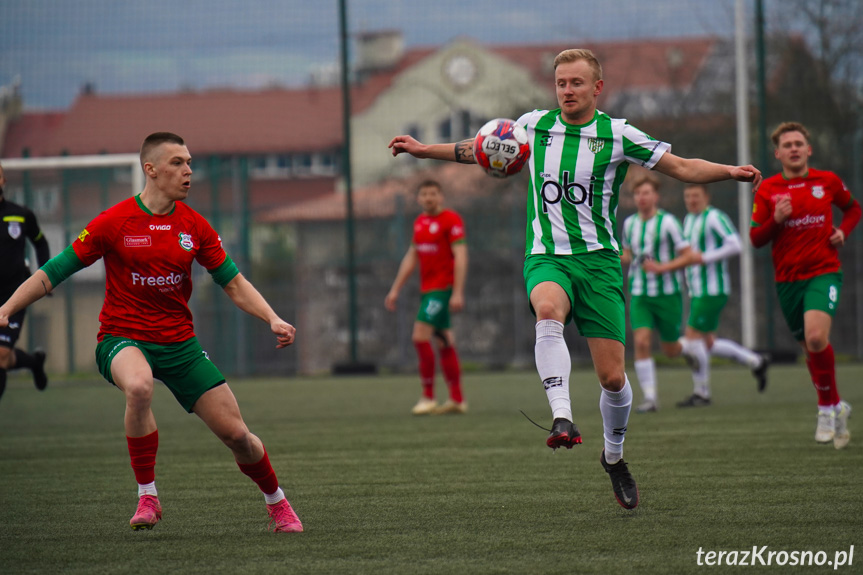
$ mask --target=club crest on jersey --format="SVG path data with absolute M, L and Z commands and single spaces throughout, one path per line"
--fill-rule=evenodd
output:
M 13 239 L 17 239 L 21 236 L 22 230 L 20 223 L 16 221 L 9 221 L 8 224 L 8 230 L 9 236 Z
M 432 222 L 429 226 L 429 232 L 432 234 L 436 234 L 439 229 L 439 224 L 436 222 Z
M 598 138 L 591 138 L 587 140 L 587 144 L 588 148 L 592 153 L 597 154 L 603 149 L 605 144 L 605 140 Z
M 179 238 L 179 243 L 180 247 L 187 251 L 191 251 L 194 247 L 194 245 L 191 234 L 181 232 L 178 234 Z
M 811 192 L 813 197 L 817 199 L 819 199 L 823 198 L 825 194 L 823 186 L 813 186 Z

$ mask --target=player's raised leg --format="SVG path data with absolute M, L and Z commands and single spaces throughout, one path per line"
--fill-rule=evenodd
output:
M 264 495 L 270 520 L 269 527 L 273 532 L 303 532 L 302 524 L 279 486 L 278 480 L 269 460 L 267 453 L 260 439 L 250 432 L 243 420 L 234 395 L 226 383 L 213 388 L 206 392 L 195 402 L 193 410 L 232 452 L 241 471 L 256 483 Z
M 535 355 L 536 367 L 546 393 L 553 417 L 552 430 L 545 443 L 551 448 L 565 447 L 569 448 L 582 442 L 580 434 L 573 421 L 569 390 L 569 381 L 571 369 L 571 357 L 563 335 L 564 324 L 571 306 L 569 296 L 558 283 L 545 281 L 537 284 L 530 292 L 530 300 L 537 318 L 536 328 Z
M 767 357 L 756 352 L 732 340 L 724 338 L 715 338 L 709 351 L 711 355 L 728 359 L 750 368 L 757 381 L 759 393 L 765 390 L 767 382 L 767 370 L 769 366 L 769 361 Z

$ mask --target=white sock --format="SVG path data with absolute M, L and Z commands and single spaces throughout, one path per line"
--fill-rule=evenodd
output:
M 622 459 L 624 438 L 627 427 L 633 395 L 628 378 L 625 374 L 625 385 L 619 392 L 612 392 L 602 388 L 599 405 L 603 421 L 606 463 L 613 464 Z
M 703 339 L 698 338 L 692 339 L 686 338 L 682 338 L 678 341 L 682 344 L 684 352 L 694 357 L 697 361 L 699 365 L 698 369 L 692 371 L 694 393 L 708 399 L 711 395 L 710 391 L 709 380 L 710 356 L 705 343 Z
M 717 338 L 714 342 L 712 347 L 710 353 L 719 357 L 730 359 L 740 364 L 745 365 L 751 369 L 758 368 L 763 360 L 762 357 L 753 351 L 729 339 Z
M 837 413 L 837 412 L 834 407 L 835 406 L 828 406 L 830 405 L 825 406 L 819 405 L 818 408 L 819 413 L 824 413 L 828 414 L 833 413 Z
M 275 504 L 279 502 L 286 497 L 280 487 L 274 493 L 270 494 L 264 494 L 267 504 L 271 505 Z
M 538 373 L 543 383 L 552 412 L 554 418 L 564 418 L 573 421 L 569 391 L 569 380 L 571 368 L 571 358 L 563 336 L 564 325 L 558 321 L 547 319 L 536 322 L 535 360 Z
M 155 484 L 155 481 L 147 484 L 138 484 L 138 496 L 139 498 L 145 495 L 150 495 L 156 497 L 158 496 Z
M 634 362 L 639 384 L 643 393 L 645 400 L 655 402 L 657 398 L 656 387 L 656 375 L 655 362 L 652 357 L 645 359 L 637 360 Z

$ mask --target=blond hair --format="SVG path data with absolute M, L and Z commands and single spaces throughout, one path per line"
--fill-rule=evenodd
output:
M 593 70 L 596 82 L 602 79 L 602 67 L 598 60 L 592 51 L 588 49 L 568 49 L 559 53 L 554 59 L 553 66 L 555 70 L 561 64 L 582 60 L 586 61 Z

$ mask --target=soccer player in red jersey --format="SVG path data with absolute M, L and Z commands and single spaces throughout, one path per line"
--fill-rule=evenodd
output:
M 419 370 L 422 386 L 422 396 L 412 410 L 414 415 L 455 413 L 466 413 L 467 405 L 462 396 L 459 362 L 455 347 L 454 335 L 450 327 L 450 311 L 459 312 L 464 308 L 464 289 L 468 259 L 464 227 L 461 217 L 454 211 L 443 208 L 443 194 L 439 182 L 428 180 L 419 185 L 417 199 L 423 211 L 415 220 L 412 244 L 403 258 L 392 286 L 385 299 L 385 305 L 388 310 L 395 311 L 400 290 L 419 263 L 422 299 L 413 329 L 412 338 L 419 360 Z M 435 358 L 431 343 L 433 335 L 437 341 L 443 373 L 449 387 L 449 399 L 438 406 L 434 396 Z
M 764 180 L 758 189 L 754 201 L 750 237 L 755 247 L 761 247 L 772 241 L 772 255 L 779 301 L 784 317 L 794 336 L 806 352 L 806 363 L 818 396 L 818 413 L 815 440 L 820 443 L 833 443 L 837 450 L 845 447 L 850 439 L 847 423 L 852 407 L 840 398 L 836 385 L 834 353 L 829 339 L 832 320 L 838 306 L 842 282 L 842 274 L 838 251 L 861 217 L 861 207 L 835 173 L 809 168 L 809 159 L 812 154 L 809 133 L 803 125 L 795 122 L 784 122 L 772 134 L 776 157 L 782 165 L 782 172 Z M 838 226 L 833 226 L 832 205 L 836 205 L 844 214 Z
M 138 486 L 139 504 L 130 522 L 132 529 L 150 529 L 162 518 L 154 472 L 159 433 L 151 406 L 155 378 L 161 379 L 187 411 L 196 414 L 231 451 L 241 471 L 256 483 L 265 496 L 271 529 L 276 532 L 302 532 L 302 525 L 282 492 L 261 440 L 250 432 L 243 420 L 236 399 L 222 375 L 195 338 L 188 302 L 192 290 L 191 267 L 194 260 L 205 268 L 239 308 L 269 324 L 280 349 L 293 343 L 296 329 L 279 317 L 223 250 L 220 238 L 207 221 L 184 203 L 191 187 L 191 156 L 182 138 L 169 132 L 157 132 L 145 138 L 140 155 L 146 182 L 143 192 L 106 210 L 89 223 L 74 242 L 30 277 L 0 308 L 0 327 L 5 326 L 12 315 L 44 296 L 70 275 L 102 258 L 106 269 L 105 300 L 101 311 L 96 358 L 101 374 L 124 393 L 126 402 L 124 423 L 131 463 Z

